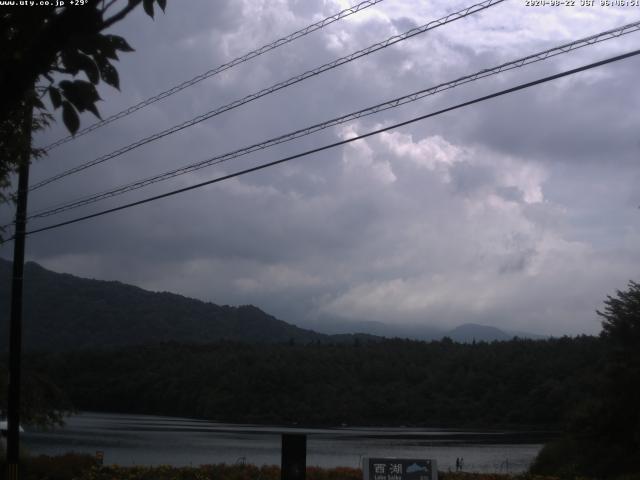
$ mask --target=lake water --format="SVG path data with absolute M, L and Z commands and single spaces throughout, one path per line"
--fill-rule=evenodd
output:
M 327 467 L 344 466 L 359 467 L 363 456 L 429 458 L 437 460 L 440 471 L 455 470 L 456 457 L 464 458 L 464 471 L 485 472 L 520 472 L 525 471 L 541 448 L 542 439 L 531 435 L 506 431 L 495 432 L 443 429 L 389 428 L 359 428 L 311 429 L 211 423 L 207 421 L 172 417 L 94 413 L 83 413 L 68 418 L 64 428 L 44 432 L 31 430 L 23 434 L 24 445 L 33 454 L 62 454 L 70 451 L 93 454 L 97 451 L 103 451 L 105 464 L 134 465 L 154 465 L 167 464 L 177 466 L 244 462 L 257 465 L 279 465 L 281 434 L 286 433 L 307 433 L 307 465 Z

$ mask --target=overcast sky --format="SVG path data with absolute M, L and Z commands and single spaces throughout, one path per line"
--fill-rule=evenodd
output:
M 595 313 L 606 296 L 640 278 L 640 90 L 638 80 L 640 58 L 634 58 L 446 114 L 266 170 L 117 213 L 28 237 L 27 258 L 56 271 L 129 283 L 153 290 L 174 292 L 220 304 L 253 304 L 286 321 L 300 325 L 318 324 L 324 319 L 451 327 L 470 322 L 542 334 L 597 333 L 601 325 Z M 30 207 L 36 210 L 206 158 L 639 19 L 640 8 L 586 7 L 526 7 L 523 0 L 510 0 L 485 11 L 418 36 L 231 111 L 32 193 Z M 121 93 L 102 84 L 100 110 L 104 117 L 355 3 L 335 0 L 195 0 L 169 3 L 166 13 L 151 20 L 140 10 L 113 28 L 137 50 L 120 56 Z M 285 79 L 471 4 L 463 1 L 386 0 L 373 7 L 201 83 L 137 113 L 58 148 L 32 166 L 32 183 Z M 105 202 L 31 224 L 38 227 L 159 193 L 363 133 L 524 82 L 638 48 L 638 32 L 461 87 L 315 135 L 193 173 Z M 59 124 L 35 139 L 42 146 L 66 134 Z M 10 259 L 11 247 L 4 245 L 0 255 Z M 6 208 L 1 211 L 3 223 L 11 218 Z M 95 120 L 82 116 L 83 127 Z

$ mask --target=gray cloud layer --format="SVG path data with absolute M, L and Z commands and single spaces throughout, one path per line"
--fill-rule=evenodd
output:
M 287 321 L 302 324 L 324 318 L 445 326 L 476 322 L 546 334 L 595 333 L 599 327 L 595 312 L 605 296 L 637 276 L 640 254 L 638 136 L 640 92 L 637 88 L 637 58 L 435 118 L 288 164 L 155 203 L 29 238 L 28 257 L 56 270 L 134 283 L 146 288 L 174 291 L 219 303 L 256 304 Z M 240 108 L 34 193 L 30 201 L 34 209 L 131 181 L 298 128 L 640 18 L 640 8 L 529 8 L 515 0 L 400 44 Z M 221 1 L 173 4 L 152 22 L 139 11 L 116 28 L 138 50 L 120 61 L 122 93 L 102 89 L 104 116 L 347 6 L 339 1 Z M 152 107 L 62 147 L 33 167 L 34 182 L 325 62 L 465 6 L 461 3 L 399 1 L 387 2 L 209 80 Z M 196 172 L 109 202 L 105 206 L 169 190 L 366 131 L 561 70 L 630 50 L 637 41 L 635 34 L 452 90 L 410 105 L 216 167 Z M 38 139 L 43 145 L 65 133 L 59 125 Z

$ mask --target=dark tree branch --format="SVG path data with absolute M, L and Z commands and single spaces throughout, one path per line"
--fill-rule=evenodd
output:
M 103 14 L 119 0 L 111 0 L 105 6 L 103 1 L 102 14 L 103 12 Z
M 123 19 L 123 18 L 140 4 L 141 0 L 136 0 L 131 2 L 119 12 L 106 20 L 103 20 L 102 26 L 101 30 L 105 29 L 117 22 Z

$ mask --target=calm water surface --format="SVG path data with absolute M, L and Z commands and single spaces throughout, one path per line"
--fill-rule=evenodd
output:
M 71 451 L 93 454 L 99 450 L 104 452 L 105 464 L 134 465 L 156 465 L 165 464 L 177 466 L 245 462 L 257 465 L 280 464 L 280 442 L 282 433 L 307 433 L 307 464 L 325 467 L 346 466 L 359 468 L 362 456 L 436 458 L 440 470 L 455 469 L 455 458 L 464 457 L 464 470 L 479 472 L 523 472 L 541 449 L 541 440 L 526 434 L 439 429 L 389 428 L 361 428 L 311 429 L 211 423 L 206 421 L 171 417 L 94 413 L 83 413 L 68 418 L 64 428 L 46 432 L 30 430 L 23 435 L 24 443 L 32 454 L 59 454 Z

